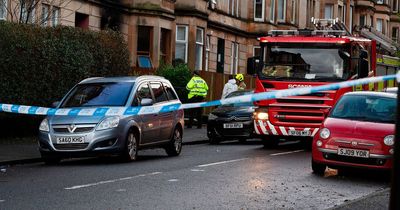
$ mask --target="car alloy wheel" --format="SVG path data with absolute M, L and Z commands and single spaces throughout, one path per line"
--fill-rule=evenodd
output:
M 137 139 L 134 133 L 133 132 L 129 132 L 127 136 L 126 145 L 126 147 L 123 155 L 125 160 L 129 161 L 133 161 L 137 159 L 138 147 L 137 143 Z
M 180 129 L 179 128 L 175 128 L 171 141 L 167 147 L 165 149 L 168 155 L 171 156 L 177 156 L 181 153 L 182 147 L 182 134 Z

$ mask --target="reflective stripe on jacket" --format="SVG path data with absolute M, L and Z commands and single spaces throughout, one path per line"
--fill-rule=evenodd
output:
M 186 89 L 189 90 L 188 97 L 188 99 L 192 98 L 193 96 L 197 96 L 206 97 L 208 89 L 207 83 L 200 77 L 198 76 L 193 76 L 186 86 Z

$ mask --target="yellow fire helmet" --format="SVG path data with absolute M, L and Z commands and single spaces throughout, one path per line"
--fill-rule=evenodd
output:
M 235 77 L 237 80 L 242 81 L 244 80 L 244 78 L 243 74 L 237 74 Z

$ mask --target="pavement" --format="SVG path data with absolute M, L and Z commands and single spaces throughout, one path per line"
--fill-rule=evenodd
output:
M 28 138 L 26 139 L 17 139 L 14 141 L 9 139 L 0 141 L 0 169 L 6 168 L 9 165 L 24 164 L 28 163 L 41 162 L 40 155 L 37 149 L 37 143 L 35 138 Z M 369 194 L 360 198 L 347 200 L 342 204 L 331 209 L 339 210 L 362 209 L 388 209 L 389 205 L 390 189 L 386 188 Z M 202 144 L 207 143 L 208 138 L 207 137 L 205 128 L 201 129 L 191 128 L 193 129 L 185 129 L 184 132 L 183 141 L 184 145 L 189 145 Z

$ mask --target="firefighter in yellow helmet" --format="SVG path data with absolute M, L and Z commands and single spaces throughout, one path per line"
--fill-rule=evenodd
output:
M 200 77 L 200 72 L 198 71 L 193 71 L 193 76 L 185 88 L 189 91 L 188 96 L 188 101 L 189 103 L 193 103 L 202 102 L 205 98 L 207 96 L 208 86 L 206 82 Z M 199 108 L 195 108 L 189 112 L 189 121 L 187 125 L 188 128 L 191 128 L 193 123 L 194 118 L 196 117 L 197 121 L 197 127 L 200 128 L 202 127 L 202 109 L 200 106 Z
M 244 81 L 244 75 L 239 73 L 240 74 L 236 74 L 235 79 L 239 82 L 237 83 L 238 85 L 238 90 L 242 90 L 246 89 L 246 85 Z

